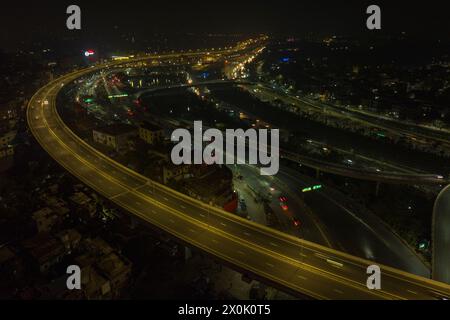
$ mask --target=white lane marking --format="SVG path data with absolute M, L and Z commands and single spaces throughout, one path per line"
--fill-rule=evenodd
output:
M 236 252 L 241 255 L 245 255 L 243 254 L 245 253 L 239 250 Z
M 409 292 L 415 295 L 417 295 L 417 292 L 411 290 L 407 290 L 407 292 Z
M 221 225 L 226 227 L 227 225 L 224 223 L 222 222 L 220 223 Z
M 269 263 L 266 262 L 265 264 L 270 267 L 272 268 L 275 266 L 273 264 Z
M 205 215 L 200 213 L 201 218 L 202 217 L 205 217 Z
M 164 200 L 168 201 L 168 198 L 167 197 L 163 197 L 164 199 Z
M 271 245 L 275 247 L 278 247 L 278 245 L 272 242 L 270 242 L 270 246 Z
M 245 234 L 243 235 L 250 236 L 250 233 L 246 232 L 243 233 Z
M 343 266 L 343 264 L 341 263 L 330 259 L 326 256 L 319 253 L 314 253 L 314 255 L 320 258 L 325 259 L 326 262 L 333 266 L 338 268 L 342 268 Z
M 170 219 L 168 220 L 172 223 L 174 223 L 176 222 L 172 219 Z
M 328 259 L 328 257 L 322 254 L 315 252 L 314 255 L 320 258 L 324 259 Z
M 218 243 L 218 241 L 214 239 L 211 240 L 215 243 Z
M 343 294 L 344 292 L 338 289 L 334 289 L 332 290 L 340 294 Z
M 196 231 L 192 229 L 189 229 L 189 231 L 195 233 Z
M 141 204 L 142 206 L 142 203 L 138 201 L 136 201 L 135 204 L 140 206 Z
M 338 268 L 342 268 L 343 266 L 343 264 L 335 261 L 333 260 L 327 259 L 326 261 L 333 266 Z
M 179 206 L 183 209 L 185 209 L 187 208 L 183 205 L 181 205 Z
M 297 275 L 297 277 L 303 280 L 307 280 L 307 278 L 303 276 L 299 275 Z
M 308 257 L 306 254 L 302 253 L 300 253 L 300 256 L 304 257 Z

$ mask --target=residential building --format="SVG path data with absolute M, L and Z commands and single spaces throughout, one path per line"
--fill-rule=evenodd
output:
M 147 143 L 152 145 L 158 143 L 162 141 L 164 133 L 162 128 L 154 124 L 145 121 L 140 125 L 139 130 L 139 137 Z
M 13 288 L 20 286 L 20 281 L 23 277 L 24 273 L 24 268 L 22 260 L 16 253 L 13 249 L 6 245 L 1 247 L 0 248 L 0 298 L 11 298 L 11 293 Z
M 53 266 L 60 262 L 65 255 L 66 254 L 64 246 L 59 240 L 47 234 L 40 234 L 36 236 L 22 241 L 22 246 L 27 254 L 30 260 L 31 264 L 35 267 L 42 273 L 46 273 Z
M 136 128 L 133 126 L 125 124 L 115 124 L 96 129 L 93 130 L 93 138 L 94 142 L 104 145 L 118 152 L 123 152 L 128 150 L 132 139 L 137 136 L 138 132 Z
M 11 143 L 16 136 L 17 132 L 15 131 L 8 131 L 0 135 L 0 159 L 3 158 L 9 157 L 14 155 L 14 148 Z
M 89 219 L 93 217 L 95 215 L 96 211 L 96 202 L 91 198 L 84 193 L 82 192 L 76 192 L 69 198 L 72 203 L 74 212 L 80 217 L 83 219 Z
M 189 165 L 180 164 L 182 165 L 176 165 L 169 163 L 165 165 L 164 165 L 162 169 L 162 180 L 164 184 L 166 184 L 171 180 L 179 181 L 185 177 L 185 175 L 189 174 L 190 169 Z
M 130 261 L 124 257 L 115 252 L 112 252 L 107 255 L 103 256 L 96 264 L 97 269 L 101 275 L 108 279 L 111 285 L 111 289 L 114 297 L 118 297 L 122 289 L 127 285 L 131 275 L 131 269 L 132 265 Z
M 17 132 L 18 131 L 9 131 L 2 134 L 0 134 L 0 149 L 6 148 L 11 145 L 11 143 L 16 136 Z
M 11 145 L 10 147 L 0 148 L 0 159 L 3 158 L 10 157 L 14 155 L 14 149 Z
M 60 216 L 56 214 L 53 210 L 48 207 L 46 207 L 37 211 L 32 214 L 32 219 L 34 220 L 38 233 L 43 233 L 48 232 L 57 224 L 61 221 Z
M 68 229 L 60 232 L 56 234 L 56 238 L 60 240 L 64 247 L 67 253 L 69 254 L 75 249 L 78 247 L 81 241 L 82 237 L 80 233 L 77 230 L 73 229 Z
M 99 273 L 96 269 L 94 264 L 95 258 L 91 254 L 87 253 L 75 259 L 76 264 L 80 267 L 81 271 L 81 287 L 85 297 L 88 299 L 93 300 L 112 299 L 111 286 L 110 281 Z
M 233 189 L 232 177 L 232 171 L 225 166 L 211 165 L 203 165 L 197 167 L 194 171 L 194 177 L 187 179 L 183 182 L 183 188 L 185 193 L 192 197 L 221 207 L 230 212 L 235 212 L 237 205 L 237 196 Z

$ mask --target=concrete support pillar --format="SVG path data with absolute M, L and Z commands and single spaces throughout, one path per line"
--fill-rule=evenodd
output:
M 192 257 L 192 252 L 190 248 L 185 246 L 184 249 L 184 257 L 185 261 L 186 261 Z
M 131 220 L 130 223 L 130 228 L 134 230 L 138 225 L 139 222 L 133 217 L 131 217 L 130 220 Z
M 439 193 L 439 194 L 435 201 L 433 210 L 432 231 L 432 278 L 438 281 L 450 284 L 450 208 L 450 184 Z
M 378 197 L 380 189 L 380 187 L 381 183 L 379 182 L 376 183 L 375 196 Z

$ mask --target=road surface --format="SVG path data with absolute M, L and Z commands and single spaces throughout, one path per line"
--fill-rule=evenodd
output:
M 366 270 L 372 262 L 293 237 L 235 216 L 191 198 L 149 180 L 107 157 L 96 150 L 79 138 L 63 123 L 56 110 L 56 96 L 63 85 L 83 75 L 104 67 L 98 66 L 93 68 L 77 71 L 57 79 L 39 90 L 30 100 L 27 111 L 27 118 L 31 131 L 41 145 L 57 162 L 82 181 L 104 196 L 131 213 L 182 240 L 248 273 L 264 279 L 290 291 L 320 299 L 435 299 L 437 294 L 441 296 L 450 296 L 450 286 L 385 266 L 380 266 L 382 271 L 382 290 L 369 290 L 366 286 L 367 275 Z

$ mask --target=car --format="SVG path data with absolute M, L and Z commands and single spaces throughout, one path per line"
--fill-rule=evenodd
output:
M 287 211 L 288 210 L 287 199 L 285 196 L 280 196 L 279 199 L 281 208 L 285 211 Z
M 300 227 L 301 224 L 299 219 L 298 219 L 294 217 L 291 219 L 294 226 L 296 227 Z
M 430 294 L 435 298 L 439 300 L 449 300 L 450 298 L 450 296 L 442 294 L 441 292 L 433 291 L 435 290 L 430 290 Z

